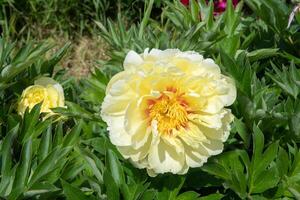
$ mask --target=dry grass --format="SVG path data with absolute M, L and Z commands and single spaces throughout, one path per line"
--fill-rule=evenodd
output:
M 107 60 L 110 58 L 106 55 L 106 51 L 108 47 L 108 46 L 102 38 L 98 37 L 88 37 L 84 36 L 84 37 L 77 38 L 74 42 L 71 47 L 71 49 L 67 55 L 65 57 L 62 62 L 62 66 L 68 69 L 68 74 L 69 74 L 76 77 L 84 77 L 89 75 L 93 70 L 96 65 L 96 61 L 99 60 Z
M 37 40 L 41 41 L 48 40 L 52 43 L 54 43 L 56 47 L 48 53 L 51 54 L 57 51 L 68 42 L 71 41 L 71 46 L 68 52 L 64 57 L 60 63 L 61 66 L 67 71 L 67 75 L 73 76 L 77 78 L 85 77 L 89 75 L 97 65 L 97 60 L 108 60 L 109 58 L 106 53 L 106 51 L 109 47 L 107 43 L 99 36 L 78 36 L 73 39 L 70 39 L 66 36 L 59 34 L 54 34 L 56 33 L 49 34 L 49 31 L 43 30 L 43 33 L 38 35 Z
M 67 34 L 58 30 L 41 26 L 37 24 L 33 24 L 27 29 L 23 28 L 29 32 L 23 35 L 20 32 L 16 37 L 22 38 L 19 44 L 22 45 L 29 39 L 27 38 L 37 41 L 43 41 L 47 40 L 55 45 L 55 48 L 52 49 L 47 56 L 49 56 L 57 51 L 68 42 L 71 42 L 71 46 L 68 52 L 64 57 L 60 63 L 63 68 L 67 70 L 67 75 L 73 76 L 77 78 L 85 77 L 89 75 L 97 65 L 97 60 L 108 60 L 109 58 L 106 53 L 109 47 L 107 43 L 99 36 L 95 34 L 82 36 L 76 34 L 72 35 Z

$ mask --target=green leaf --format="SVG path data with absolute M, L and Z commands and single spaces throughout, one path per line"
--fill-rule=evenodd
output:
M 124 173 L 122 169 L 121 164 L 118 159 L 114 152 L 113 151 L 109 149 L 107 152 L 107 160 L 106 165 L 107 165 L 109 170 L 111 173 L 112 179 L 113 177 L 115 184 L 116 182 L 117 187 L 120 187 L 124 182 L 125 184 Z
M 76 143 L 78 139 L 84 123 L 83 120 L 80 120 L 66 136 L 64 139 L 63 144 L 64 147 L 71 146 L 72 146 Z
M 141 23 L 139 31 L 138 38 L 140 38 L 141 39 L 144 33 L 144 32 L 149 20 L 152 8 L 154 1 L 155 0 L 149 0 L 148 3 L 147 8 L 144 14 L 144 16 Z
M 52 119 L 50 118 L 46 119 L 42 121 L 39 121 L 36 125 L 35 127 L 32 135 L 30 135 L 32 138 L 36 138 L 49 127 L 52 123 Z
M 236 151 L 232 151 L 226 152 L 218 156 L 213 159 L 213 162 L 210 161 L 203 166 L 202 167 L 203 170 L 220 178 L 224 179 L 226 186 L 233 190 L 240 198 L 246 198 L 247 194 L 247 180 L 248 176 L 247 175 L 249 167 L 247 166 L 249 163 L 248 159 L 249 160 L 248 156 L 246 152 L 241 150 L 234 150 Z
M 247 53 L 247 55 L 249 59 L 251 62 L 255 62 L 259 60 L 264 59 L 271 57 L 274 57 L 279 54 L 278 53 L 279 49 L 275 48 L 277 49 L 261 49 L 255 50 L 251 52 Z
M 2 156 L 1 163 L 1 174 L 0 193 L 2 196 L 10 182 L 10 180 L 12 173 L 12 157 L 11 150 L 13 142 L 16 137 L 18 133 L 19 128 L 19 124 L 16 125 L 16 126 L 9 131 L 3 141 L 1 152 L 1 158 Z
M 183 185 L 185 181 L 185 176 L 176 176 L 168 174 L 165 176 L 163 176 L 156 180 L 154 183 L 157 188 L 160 188 L 157 196 L 159 200 L 160 199 L 166 199 L 170 200 L 175 199 Z
M 205 163 L 207 164 L 203 165 L 202 170 L 203 170 L 211 174 L 226 180 L 230 179 L 230 174 L 228 174 L 228 173 L 224 167 L 217 163 Z
M 278 170 L 280 177 L 282 177 L 286 174 L 287 174 L 289 166 L 289 157 L 286 151 L 281 147 L 279 147 L 277 162 L 277 163 Z
M 234 120 L 234 125 L 236 129 L 237 132 L 242 139 L 247 149 L 250 145 L 250 134 L 248 133 L 246 125 L 241 121 L 243 120 L 237 119 Z
M 24 143 L 32 136 L 35 132 L 34 126 L 38 123 L 39 119 L 40 112 L 42 103 L 38 103 L 40 104 L 37 104 L 32 108 L 30 112 L 29 112 L 27 108 L 24 115 L 24 118 L 23 123 L 22 130 L 20 138 L 23 144 Z
M 233 59 L 223 50 L 221 50 L 220 53 L 221 58 L 223 66 L 225 67 L 226 71 L 228 71 L 236 80 L 240 80 L 238 79 L 240 78 L 239 75 L 238 71 L 239 73 L 238 67 Z
M 71 149 L 70 147 L 63 148 L 57 147 L 56 148 L 52 150 L 48 156 L 38 165 L 36 169 L 33 173 L 29 181 L 29 186 L 31 186 L 34 184 L 44 176 L 51 172 L 55 169 L 55 167 L 59 165 L 62 160 L 68 154 Z
M 111 200 L 118 200 L 120 199 L 119 195 L 119 191 L 118 187 L 111 174 L 108 170 L 105 170 L 104 172 L 103 179 L 104 177 L 104 181 L 106 188 L 106 190 L 107 198 Z
M 62 144 L 63 142 L 63 124 L 60 120 L 57 125 L 56 128 L 53 141 L 53 148 L 57 146 Z
M 214 18 L 213 11 L 214 13 L 214 8 L 213 1 L 210 1 L 209 4 L 209 11 L 205 19 L 206 21 L 207 27 L 209 30 L 213 28 L 213 27 L 214 21 L 213 23 Z
M 102 137 L 96 137 L 98 138 L 94 138 L 87 140 L 83 141 L 84 143 L 89 145 L 93 147 L 93 149 L 103 155 L 105 155 L 108 148 L 107 145 L 108 142 L 106 138 Z
M 225 196 L 222 194 L 217 194 L 219 193 L 215 194 L 210 194 L 210 195 L 198 198 L 198 200 L 219 200 L 223 198 Z
M 99 182 L 99 183 L 103 183 L 103 177 L 102 173 L 103 173 L 104 166 L 100 159 L 95 156 L 95 155 L 91 153 L 86 150 L 81 149 L 77 149 L 78 152 L 81 156 L 86 162 L 92 170 L 93 173 L 96 177 Z M 114 166 L 113 166 L 111 167 L 116 167 Z
M 262 156 L 262 160 L 261 158 L 260 161 L 256 166 L 254 170 L 259 172 L 268 167 L 273 160 L 277 157 L 277 155 L 279 144 L 278 142 L 274 142 L 266 149 Z
M 276 186 L 280 178 L 278 171 L 274 161 L 277 156 L 278 148 L 280 143 L 276 142 L 272 143 L 263 153 L 264 143 L 264 136 L 260 129 L 255 125 L 253 127 L 254 134 L 253 137 L 253 146 L 254 152 L 252 158 L 250 171 L 249 184 L 249 193 L 251 194 L 264 192 L 265 191 Z
M 270 73 L 267 72 L 266 74 L 281 88 L 288 94 L 290 95 L 295 99 L 297 99 L 297 97 L 300 92 L 300 73 L 296 68 L 293 62 L 290 66 L 290 71 L 285 68 L 283 68 L 283 71 L 281 71 L 271 62 L 273 69 L 276 73 L 276 75 L 274 75 Z
M 254 133 L 253 138 L 253 148 L 254 150 L 253 155 L 253 159 L 254 165 L 255 165 L 261 162 L 261 157 L 264 145 L 264 136 L 260 129 L 259 130 L 258 126 L 254 125 L 253 128 Z
M 5 42 L 7 41 L 1 37 L 0 40 L 0 56 L 1 54 L 0 61 L 0 68 L 1 70 L 3 66 L 4 68 L 4 64 L 6 60 L 9 56 L 15 47 L 16 46 L 16 42 L 12 43 Z
M 278 172 L 276 166 L 273 166 L 267 170 L 263 170 L 260 174 L 256 175 L 253 186 L 251 189 L 251 193 L 253 194 L 257 193 L 261 193 L 269 189 L 274 187 L 278 184 L 279 180 Z M 255 171 L 256 173 L 256 170 Z
M 184 187 L 186 187 L 195 191 L 197 191 L 202 188 L 207 187 L 217 187 L 222 186 L 223 182 L 223 180 L 203 171 L 202 169 L 198 168 L 194 169 L 189 170 L 189 172 L 186 176 L 186 179 Z
M 79 176 L 81 175 L 79 174 L 83 172 L 85 168 L 85 164 L 83 162 L 82 164 L 82 159 L 75 158 L 74 160 L 70 161 L 68 161 L 66 166 L 64 168 L 61 174 L 61 178 L 63 178 L 65 180 L 70 180 L 74 179 Z
M 96 69 L 92 76 L 87 79 L 83 80 L 83 92 L 81 95 L 82 98 L 97 105 L 101 104 L 105 95 L 106 86 L 108 82 L 108 80 L 106 76 L 101 71 Z
M 38 155 L 39 161 L 41 161 L 48 155 L 51 150 L 52 142 L 52 125 L 50 124 L 47 130 L 42 136 L 42 137 L 39 148 Z
M 59 191 L 60 189 L 58 188 L 54 185 L 47 182 L 40 182 L 42 183 L 35 184 L 29 189 L 31 190 L 29 190 L 24 193 L 24 197 L 27 198 L 34 198 L 36 196 L 46 193 L 50 193 Z
M 190 5 L 191 15 L 194 22 L 198 22 L 199 20 L 199 13 L 200 15 L 199 10 L 200 10 L 197 2 L 195 1 L 197 0 L 190 0 Z
M 30 138 L 24 145 L 22 149 L 21 155 L 21 159 L 18 165 L 15 178 L 13 185 L 13 189 L 10 195 L 9 194 L 9 199 L 14 200 L 12 199 L 17 199 L 19 195 L 21 195 L 24 191 L 25 187 L 27 184 L 28 177 L 30 172 L 30 168 L 32 151 L 32 141 Z
M 67 108 L 58 107 L 56 108 L 52 108 L 52 110 L 56 113 L 58 113 L 62 115 L 67 116 L 71 118 L 80 119 L 85 119 L 90 121 L 90 120 L 99 122 L 100 121 L 102 122 L 100 118 L 101 117 L 98 117 L 94 114 L 90 112 L 78 105 L 78 104 L 66 101 Z
M 71 42 L 68 42 L 62 47 L 54 54 L 52 55 L 50 59 L 43 62 L 42 65 L 41 69 L 41 73 L 49 73 L 50 76 L 52 76 L 54 68 L 54 67 L 63 57 L 67 52 L 67 51 L 70 47 L 71 46 Z
M 176 200 L 194 200 L 198 199 L 199 195 L 197 192 L 191 191 L 187 191 L 189 192 L 185 192 L 176 197 Z
M 54 46 L 46 43 L 41 43 L 37 45 L 34 47 L 32 43 L 29 43 L 29 44 L 21 48 L 11 62 L 11 63 L 6 66 L 5 67 L 1 72 L 0 77 L 0 82 L 7 82 L 11 81 L 14 77 L 28 68 L 48 51 Z
M 267 200 L 269 199 L 265 197 L 260 195 L 254 195 L 250 197 L 252 200 Z
M 76 187 L 75 187 L 63 180 L 61 180 L 61 181 L 63 188 L 64 193 L 68 200 L 87 200 L 89 199 L 88 196 L 85 195 L 81 190 Z
M 157 191 L 153 189 L 148 189 L 150 190 L 145 191 L 141 197 L 141 199 L 146 200 L 153 200 L 158 198 L 156 198 L 157 194 Z

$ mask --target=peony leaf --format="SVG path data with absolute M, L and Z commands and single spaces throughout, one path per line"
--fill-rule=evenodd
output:
M 199 195 L 197 192 L 191 191 L 187 191 L 189 192 L 185 192 L 181 194 L 176 197 L 176 200 L 191 200 L 200 199 L 199 197 L 198 199 Z
M 107 159 L 106 164 L 108 167 L 109 172 L 110 172 L 113 179 L 117 186 L 118 187 L 120 188 L 123 183 L 125 184 L 124 173 L 120 163 L 117 157 L 113 151 L 109 149 L 107 152 L 107 156 L 106 157 Z
M 259 60 L 268 58 L 269 57 L 274 57 L 279 54 L 278 53 L 279 49 L 278 48 L 276 49 L 261 49 L 249 52 L 248 54 L 247 52 L 247 56 L 251 62 L 255 62 Z
M 118 187 L 111 174 L 108 170 L 105 170 L 104 172 L 103 179 L 104 177 L 104 181 L 106 188 L 106 192 L 108 199 L 114 200 L 118 200 L 120 199 L 119 196 L 119 191 Z
M 60 163 L 64 157 L 68 154 L 71 149 L 70 147 L 63 148 L 57 147 L 53 149 L 48 155 L 37 167 L 30 178 L 28 185 L 30 187 L 43 177 L 53 171 Z
M 65 147 L 69 146 L 73 146 L 77 141 L 79 137 L 80 133 L 82 129 L 83 124 L 84 124 L 83 120 L 79 120 L 79 121 L 76 126 L 74 126 L 72 130 L 67 134 L 63 141 L 63 146 Z
M 241 119 L 235 119 L 234 121 L 234 125 L 236 129 L 237 132 L 242 139 L 247 149 L 250 145 L 250 136 L 247 130 L 247 128 L 244 122 L 243 123 Z
M 28 177 L 30 172 L 31 159 L 32 155 L 32 141 L 30 138 L 24 145 L 22 149 L 21 158 L 18 164 L 16 165 L 18 165 L 13 185 L 13 189 L 9 196 L 9 199 L 17 199 L 24 191 L 27 184 Z
M 191 15 L 194 22 L 198 22 L 199 20 L 199 7 L 198 3 L 194 0 L 190 0 L 190 5 Z
M 43 133 L 42 138 L 39 146 L 39 150 L 38 153 L 39 151 L 38 157 L 40 162 L 41 161 L 48 155 L 52 148 L 52 125 L 50 124 L 48 128 L 44 134 Z
M 91 199 L 87 197 L 81 190 L 76 187 L 75 187 L 63 180 L 61 180 L 61 181 L 63 188 L 64 193 L 66 196 L 68 200 L 86 200 Z
M 211 194 L 207 196 L 202 196 L 199 198 L 197 199 L 200 200 L 219 200 L 223 198 L 225 196 L 221 194 Z
M 34 128 L 36 124 L 37 124 L 39 120 L 40 112 L 42 104 L 43 103 L 38 103 L 40 104 L 36 104 L 29 112 L 28 107 L 25 112 L 24 117 L 21 134 L 20 135 L 20 140 L 23 142 L 21 143 L 25 143 L 30 137 L 32 135 L 35 133 Z
M 1 155 L 2 159 L 1 163 L 1 176 L 2 176 L 0 184 L 0 193 L 3 197 L 5 192 L 5 191 L 8 186 L 10 182 L 10 178 L 12 174 L 12 170 L 13 158 L 11 153 L 11 149 L 14 147 L 12 145 L 18 133 L 19 128 L 19 124 L 18 124 L 8 132 L 5 138 L 4 138 L 1 150 Z

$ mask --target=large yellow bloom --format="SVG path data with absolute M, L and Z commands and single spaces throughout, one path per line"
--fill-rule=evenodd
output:
M 63 107 L 64 105 L 64 94 L 62 86 L 51 78 L 43 77 L 35 81 L 34 85 L 27 87 L 22 93 L 18 106 L 18 113 L 23 116 L 27 107 L 28 107 L 30 111 L 36 104 L 43 102 L 41 108 L 41 112 L 46 113 L 52 113 L 51 108 L 59 107 Z
M 219 68 L 212 59 L 205 59 L 196 52 L 184 52 L 174 49 L 169 49 L 164 51 L 153 49 L 149 52 L 147 48 L 144 53 L 140 55 L 133 51 L 129 52 L 124 61 L 124 71 L 117 74 L 111 79 L 107 87 L 106 96 L 102 105 L 102 117 L 108 126 L 110 140 L 118 149 L 124 157 L 129 159 L 136 166 L 140 168 L 146 168 L 149 175 L 154 176 L 159 173 L 170 172 L 176 174 L 185 174 L 189 167 L 200 167 L 206 162 L 208 157 L 221 153 L 223 149 L 223 143 L 229 137 L 230 123 L 234 120 L 230 110 L 223 107 L 233 104 L 236 97 L 236 89 L 233 80 L 221 74 Z

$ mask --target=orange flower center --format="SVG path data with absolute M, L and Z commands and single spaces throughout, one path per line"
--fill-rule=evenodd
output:
M 159 98 L 154 100 L 150 100 L 148 103 L 149 106 L 147 110 L 148 116 L 150 120 L 150 124 L 153 120 L 157 120 L 157 127 L 160 134 L 172 134 L 173 129 L 179 129 L 186 126 L 188 119 L 188 114 L 187 109 L 188 105 L 186 101 L 182 97 L 183 93 L 179 94 L 176 89 L 172 88 L 161 94 Z

